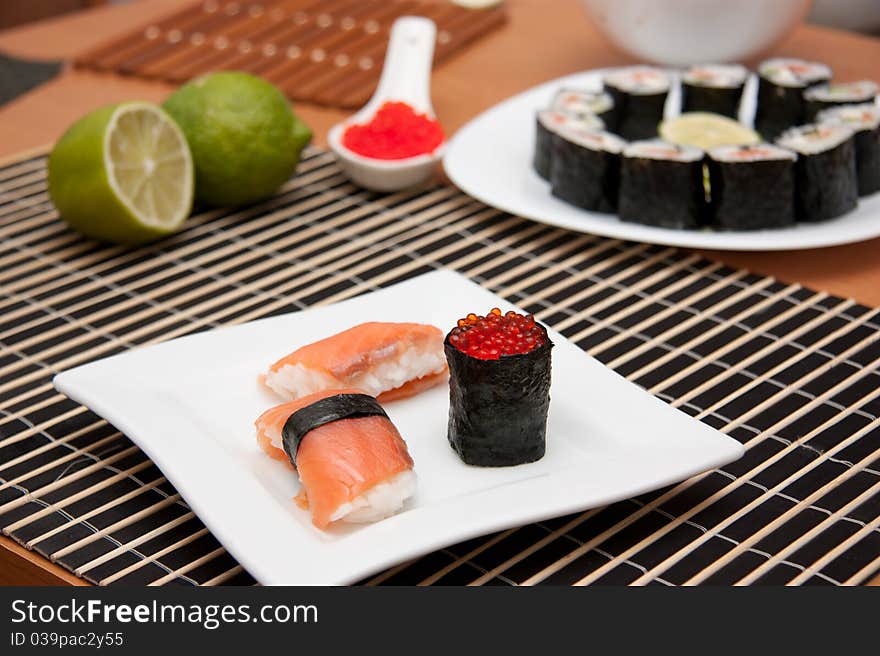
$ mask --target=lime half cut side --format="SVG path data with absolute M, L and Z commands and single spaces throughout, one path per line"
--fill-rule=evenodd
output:
M 191 210 L 193 194 L 193 164 L 189 148 L 182 132 L 170 117 L 157 107 L 146 103 L 129 103 L 116 108 L 105 134 L 104 150 L 109 184 L 119 198 L 143 225 L 155 227 L 159 231 L 173 232 L 182 224 Z
M 727 145 L 749 145 L 759 143 L 761 139 L 758 133 L 735 120 L 721 115 L 704 112 L 689 112 L 662 122 L 659 128 L 659 134 L 664 140 L 675 144 L 692 146 L 707 150 L 716 146 Z

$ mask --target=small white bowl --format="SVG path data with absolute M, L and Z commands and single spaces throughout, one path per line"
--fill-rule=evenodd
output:
M 618 47 L 637 58 L 661 64 L 680 66 L 697 63 L 715 63 L 739 61 L 750 58 L 775 45 L 805 18 L 811 7 L 811 0 L 581 0 L 587 12 L 598 29 Z

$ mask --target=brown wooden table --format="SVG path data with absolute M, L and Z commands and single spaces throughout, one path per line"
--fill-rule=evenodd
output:
M 507 0 L 510 19 L 508 25 L 486 36 L 438 68 L 433 77 L 432 92 L 435 108 L 449 134 L 479 113 L 506 98 L 545 80 L 586 69 L 630 63 L 631 59 L 611 47 L 589 23 L 576 0 Z M 162 100 L 173 88 L 167 84 L 71 70 L 0 109 L 0 158 L 53 142 L 74 119 L 99 106 L 128 99 Z M 880 238 L 856 244 L 818 250 L 760 253 L 701 251 L 705 255 L 729 264 L 808 286 L 874 306 L 880 305 Z M 37 59 L 69 59 L 112 37 L 180 7 L 180 0 L 142 0 L 129 4 L 108 6 L 73 14 L 0 33 L 0 52 Z M 880 78 L 880 39 L 804 25 L 773 50 L 774 54 L 816 59 L 828 63 L 841 78 Z M 4 537 L 0 537 L 0 584 L 86 584 L 80 579 Z M 299 104 L 296 112 L 314 128 L 317 143 L 322 143 L 329 127 L 347 114 L 341 111 Z M 880 586 L 880 575 L 871 583 Z

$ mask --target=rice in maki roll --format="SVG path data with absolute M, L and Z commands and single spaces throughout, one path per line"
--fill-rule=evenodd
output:
M 617 207 L 620 167 L 620 154 L 626 144 L 622 139 L 610 133 L 602 131 L 590 131 L 574 128 L 560 130 L 554 138 L 551 168 L 550 172 L 551 192 L 556 197 L 588 210 L 600 212 L 613 213 Z
M 855 208 L 858 201 L 858 186 L 853 131 L 844 125 L 810 124 L 789 129 L 777 140 L 777 144 L 794 151 L 798 154 L 795 170 L 795 206 L 797 219 L 804 221 L 819 221 L 836 217 Z
M 845 105 L 820 112 L 818 122 L 848 126 L 855 131 L 856 164 L 858 181 L 859 195 L 864 196 L 880 191 L 880 107 L 873 103 L 856 105 Z
M 776 58 L 763 61 L 758 68 L 759 79 L 758 96 L 754 125 L 756 130 L 768 141 L 772 141 L 789 127 L 804 123 L 806 115 L 806 103 L 802 93 L 807 89 L 831 79 L 831 70 L 823 64 L 788 58 Z
M 743 92 L 748 74 L 747 69 L 740 65 L 700 65 L 691 67 L 682 74 L 681 91 L 682 95 L 681 112 L 690 112 L 697 111 L 715 113 L 737 119 Z
M 550 397 L 552 343 L 545 328 L 530 315 L 522 315 L 512 311 L 503 314 L 498 308 L 493 308 L 486 316 L 470 314 L 448 333 L 444 345 L 450 371 L 450 401 L 448 425 L 448 442 L 466 464 L 481 466 L 511 466 L 536 461 L 545 454 L 546 428 Z
M 615 127 L 613 114 L 614 104 L 610 94 L 601 91 L 597 92 L 563 88 L 554 96 L 549 109 L 581 117 L 592 115 L 601 118 L 607 129 L 613 131 Z
M 536 139 L 533 166 L 537 173 L 544 179 L 549 179 L 554 137 L 559 130 L 566 129 L 591 130 L 603 130 L 603 121 L 594 115 L 580 115 L 554 110 L 545 110 L 537 113 L 536 120 Z
M 815 120 L 819 112 L 833 107 L 848 104 L 874 103 L 878 92 L 878 86 L 875 82 L 867 80 L 845 83 L 830 83 L 817 85 L 805 91 L 804 96 L 806 104 L 806 122 L 811 122 Z
M 634 141 L 625 148 L 622 155 L 618 213 L 621 220 L 668 228 L 698 228 L 704 213 L 705 201 L 703 170 L 704 151 L 694 147 L 674 145 L 661 140 Z
M 798 157 L 794 152 L 771 144 L 762 143 L 754 145 L 736 146 L 718 146 L 708 151 L 708 165 L 711 195 L 711 225 L 722 230 L 750 230 L 790 226 L 795 223 L 794 193 L 795 189 L 795 163 Z
M 670 87 L 670 76 L 661 69 L 644 66 L 633 66 L 617 69 L 605 76 L 603 81 L 605 91 L 610 94 L 614 103 L 614 131 L 626 140 L 650 139 L 657 136 L 659 123 L 663 120 L 665 104 Z

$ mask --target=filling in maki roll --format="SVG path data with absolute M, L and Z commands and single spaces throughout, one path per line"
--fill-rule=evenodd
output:
M 878 92 L 878 86 L 875 82 L 868 80 L 846 83 L 829 83 L 817 85 L 808 89 L 804 93 L 804 98 L 807 104 L 807 120 L 814 120 L 820 111 L 839 105 L 874 102 Z
M 555 134 L 562 130 L 586 131 L 601 130 L 604 128 L 603 120 L 592 114 L 585 114 L 581 115 L 557 110 L 546 110 L 538 112 L 536 119 L 536 140 L 533 165 L 537 173 L 545 179 L 549 179 L 552 159 L 553 140 Z
M 831 69 L 826 65 L 819 63 L 790 58 L 773 58 L 760 63 L 758 70 L 760 76 L 768 80 L 774 84 L 787 87 L 804 88 L 829 80 L 831 76 Z
M 682 74 L 682 112 L 702 111 L 720 114 L 733 118 L 738 116 L 740 102 L 748 72 L 742 65 L 694 65 Z
M 620 163 L 620 154 L 627 142 L 610 133 L 602 131 L 591 131 L 575 128 L 565 128 L 559 130 L 553 144 L 552 161 L 550 171 L 551 193 L 558 198 L 588 210 L 608 213 L 616 211 L 619 185 Z
M 855 105 L 843 105 L 820 112 L 817 119 L 820 123 L 847 126 L 855 131 L 856 164 L 860 197 L 880 191 L 880 107 L 873 103 Z
M 657 135 L 658 126 L 663 118 L 665 105 L 671 82 L 669 75 L 661 69 L 644 66 L 634 66 L 617 69 L 606 75 L 603 81 L 605 89 L 611 96 L 614 102 L 614 131 L 626 140 L 648 139 Z
M 735 88 L 741 86 L 745 82 L 748 72 L 744 66 L 736 64 L 729 65 L 699 65 L 693 66 L 683 73 L 682 80 L 688 84 L 714 88 Z

